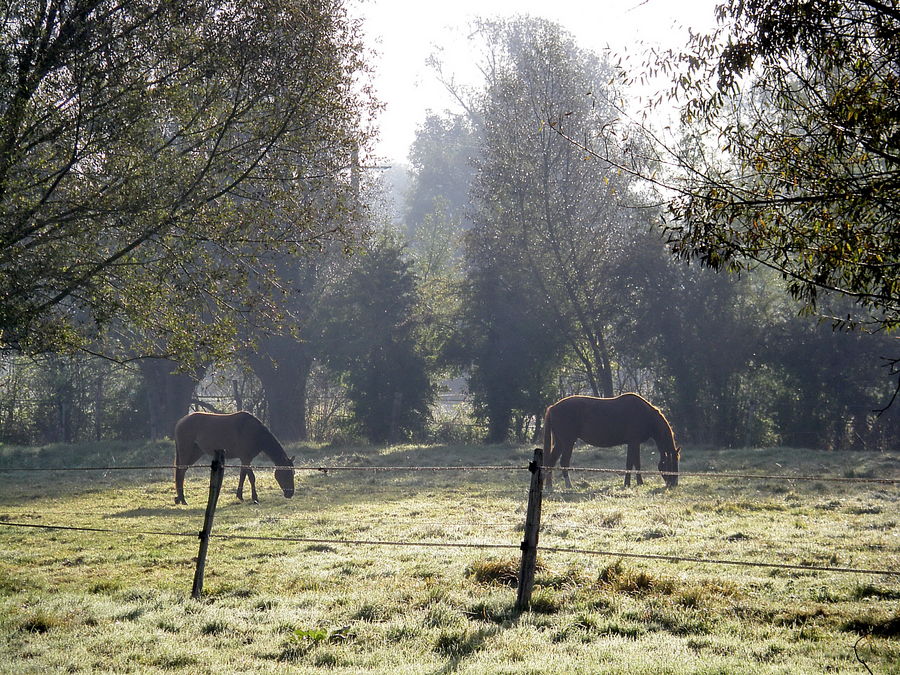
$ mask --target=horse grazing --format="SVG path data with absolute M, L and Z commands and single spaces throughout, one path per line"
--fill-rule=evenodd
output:
M 184 476 L 189 465 L 193 464 L 204 454 L 211 454 L 217 450 L 225 450 L 226 458 L 239 458 L 242 464 L 236 496 L 243 501 L 243 488 L 245 477 L 250 479 L 252 502 L 258 503 L 254 472 L 249 464 L 260 452 L 264 452 L 276 466 L 275 477 L 286 497 L 291 498 L 294 492 L 293 458 L 287 456 L 281 444 L 266 426 L 249 412 L 243 411 L 231 414 L 192 413 L 180 419 L 176 424 L 174 433 L 176 446 L 175 469 L 176 504 L 186 504 L 183 490 Z
M 660 455 L 659 472 L 677 472 L 680 451 L 676 446 L 672 429 L 662 412 L 636 393 L 627 393 L 613 398 L 603 398 L 588 396 L 571 396 L 560 400 L 547 408 L 544 421 L 544 451 L 547 465 L 553 467 L 559 459 L 567 488 L 571 486 L 568 474 L 574 444 L 578 438 L 593 446 L 606 447 L 627 444 L 625 486 L 630 486 L 632 469 L 636 472 L 638 486 L 642 484 L 640 453 L 640 444 L 653 438 Z M 664 473 L 663 477 L 668 487 L 677 486 L 677 476 Z M 552 471 L 547 471 L 546 488 L 552 489 Z

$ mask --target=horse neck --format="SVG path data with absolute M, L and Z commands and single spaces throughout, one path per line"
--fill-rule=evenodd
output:
M 666 419 L 661 412 L 657 411 L 658 417 L 653 434 L 653 437 L 658 449 L 670 453 L 674 453 L 676 449 L 673 430 Z
M 286 466 L 291 463 L 287 455 L 284 449 L 280 443 L 271 432 L 266 431 L 263 435 L 261 446 L 263 451 L 276 466 Z

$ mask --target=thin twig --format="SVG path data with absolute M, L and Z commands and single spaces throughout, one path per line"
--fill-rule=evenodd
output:
M 868 642 L 871 636 L 868 632 L 859 638 L 854 645 L 853 648 L 856 659 L 864 666 L 870 675 L 874 675 L 873 671 L 869 667 L 865 661 L 861 658 L 858 651 L 858 644 L 864 640 Z

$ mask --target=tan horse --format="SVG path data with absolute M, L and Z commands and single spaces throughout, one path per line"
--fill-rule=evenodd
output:
M 245 478 L 249 478 L 253 503 L 258 503 L 254 473 L 249 464 L 260 452 L 264 452 L 276 466 L 275 477 L 286 497 L 291 498 L 294 492 L 293 459 L 288 457 L 280 443 L 267 427 L 249 412 L 242 411 L 232 414 L 192 413 L 180 419 L 175 426 L 175 441 L 176 445 L 175 470 L 176 504 L 186 504 L 183 490 L 184 476 L 188 467 L 195 462 L 204 454 L 211 454 L 218 450 L 225 450 L 225 458 L 239 458 L 242 464 L 239 483 L 236 493 L 238 498 L 243 500 L 243 487 Z
M 660 455 L 658 469 L 662 472 L 677 472 L 680 450 L 676 447 L 672 429 L 662 412 L 637 394 L 627 393 L 613 398 L 601 398 L 589 396 L 572 396 L 562 399 L 547 408 L 544 423 L 544 449 L 546 466 L 553 467 L 559 459 L 566 486 L 571 487 L 568 473 L 574 444 L 578 438 L 593 446 L 606 447 L 627 444 L 625 487 L 630 485 L 630 471 L 635 470 L 638 486 L 643 483 L 640 471 L 640 444 L 652 438 Z M 668 487 L 677 486 L 677 476 L 664 473 L 663 477 Z M 552 471 L 547 471 L 546 488 L 552 488 Z

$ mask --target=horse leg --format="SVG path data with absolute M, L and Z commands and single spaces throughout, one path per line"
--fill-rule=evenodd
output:
M 558 456 L 558 439 L 554 441 L 553 449 L 549 452 L 549 456 L 544 458 L 544 464 L 549 467 L 555 466 Z M 548 468 L 544 473 L 544 490 L 549 493 L 553 488 L 553 468 Z
M 626 455 L 626 471 L 624 477 L 624 487 L 630 487 L 631 483 L 631 472 L 633 468 L 634 459 L 633 456 L 633 446 L 629 444 L 627 448 Z
M 570 480 L 566 469 L 570 464 L 572 449 L 574 442 L 567 439 L 555 436 L 549 458 L 545 459 L 545 464 L 550 467 L 554 467 L 559 459 L 562 472 L 567 487 L 571 488 Z M 552 491 L 552 479 L 553 471 L 552 468 L 545 471 L 545 490 L 548 492 Z
M 568 443 L 562 448 L 560 464 L 567 489 L 571 489 L 572 485 L 569 476 L 568 469 L 571 464 L 571 458 L 574 445 L 574 440 L 572 443 Z
M 175 504 L 179 504 L 186 505 L 187 503 L 184 496 L 183 483 L 184 485 L 184 478 L 186 471 L 186 467 L 176 465 L 175 470 L 175 483 L 176 491 Z M 178 462 L 177 458 L 175 462 Z
M 242 466 L 239 476 L 239 481 L 236 493 L 237 498 L 241 501 L 243 501 L 243 488 L 246 475 L 247 475 L 248 469 L 246 466 Z
M 246 473 L 250 483 L 251 489 L 251 496 L 253 504 L 258 504 L 259 502 L 255 484 L 255 475 L 252 469 L 248 466 L 246 469 Z
M 188 462 L 185 456 L 186 444 L 184 440 L 179 438 L 177 426 L 175 443 L 176 447 L 175 457 L 174 478 L 176 491 L 175 504 L 187 505 L 184 495 L 184 479 L 188 464 L 193 463 L 194 460 Z
M 637 486 L 641 486 L 643 482 L 641 471 L 640 448 L 640 444 L 639 443 L 629 446 L 629 453 L 633 453 L 633 465 L 636 471 Z

